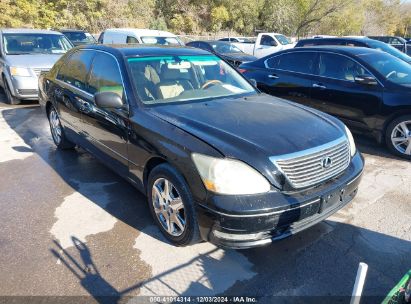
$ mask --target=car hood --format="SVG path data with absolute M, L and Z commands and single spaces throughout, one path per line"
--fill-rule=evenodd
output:
M 36 68 L 50 69 L 54 64 L 63 54 L 37 54 L 33 55 L 29 54 L 24 54 L 20 55 L 8 55 L 6 60 L 8 65 L 17 67 Z
M 320 112 L 268 95 L 260 94 L 255 96 L 231 99 L 227 98 L 204 102 L 197 102 L 182 104 L 175 104 L 153 107 L 150 111 L 158 117 L 182 129 L 212 146 L 226 157 L 239 159 L 253 166 L 263 173 L 267 171 L 268 175 L 277 169 L 269 161 L 269 157 L 292 153 L 323 145 L 339 138 L 345 134 L 341 127 Z
M 237 53 L 223 53 L 225 54 L 221 54 L 221 56 L 228 60 L 234 60 L 244 62 L 249 62 L 257 60 L 257 58 L 253 56 L 245 54 Z

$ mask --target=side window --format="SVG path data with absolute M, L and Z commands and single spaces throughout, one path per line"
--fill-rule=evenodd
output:
M 274 56 L 276 57 L 269 58 L 266 63 L 268 68 L 270 68 L 274 69 L 278 68 L 278 65 L 280 56 Z
M 199 48 L 203 49 L 204 50 L 211 51 L 213 50 L 211 46 L 206 43 L 202 42 L 199 43 Z
M 132 36 L 127 36 L 126 41 L 127 44 L 137 44 L 140 42 L 137 40 L 138 39 Z
M 56 78 L 75 87 L 82 90 L 87 91 L 87 86 L 86 81 L 87 75 L 90 69 L 91 63 L 95 52 L 89 51 L 75 51 L 66 61 L 59 71 Z
M 101 43 L 102 45 L 104 38 L 104 32 L 102 32 L 99 37 L 98 39 L 98 43 Z
M 89 81 L 89 89 L 90 93 L 94 94 L 100 92 L 112 92 L 117 93 L 121 98 L 123 95 L 123 88 L 120 71 L 116 60 L 111 56 L 107 54 L 103 53 L 97 53 L 93 62 L 93 66 L 90 74 Z
M 279 56 L 278 69 L 308 74 L 313 74 L 314 63 L 316 56 L 316 52 L 296 52 L 294 53 L 290 53 Z
M 362 66 L 349 58 L 341 55 L 336 54 L 322 53 L 320 56 L 320 62 L 319 75 L 325 77 L 331 78 L 348 81 L 354 81 L 354 78 L 359 75 L 370 75 Z
M 266 46 L 277 46 L 277 44 L 273 37 L 272 37 L 268 35 L 263 35 L 261 39 L 261 40 L 260 44 Z

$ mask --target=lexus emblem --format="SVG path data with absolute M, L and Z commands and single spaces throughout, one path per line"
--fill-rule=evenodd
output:
M 324 169 L 328 169 L 330 166 L 331 168 L 331 166 L 333 162 L 331 158 L 329 157 L 324 157 L 321 162 L 321 164 Z

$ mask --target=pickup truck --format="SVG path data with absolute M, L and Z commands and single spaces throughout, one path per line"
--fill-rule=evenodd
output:
M 283 50 L 292 48 L 296 45 L 290 41 L 287 37 L 281 34 L 277 33 L 259 33 L 256 40 L 255 44 L 245 43 L 232 43 L 236 46 L 243 52 L 254 56 L 258 58 L 261 58 L 267 55 Z

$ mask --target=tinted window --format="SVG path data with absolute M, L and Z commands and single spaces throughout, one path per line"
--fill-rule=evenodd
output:
M 277 44 L 274 39 L 274 38 L 268 35 L 263 35 L 261 39 L 261 40 L 260 44 L 262 45 L 269 46 L 277 46 Z
M 206 43 L 203 42 L 199 42 L 199 48 L 209 51 L 212 51 L 212 47 Z
M 312 52 L 297 52 L 295 53 L 290 53 L 281 55 L 279 59 L 278 65 L 278 69 L 290 71 L 294 72 L 307 73 L 312 73 L 315 59 L 316 53 Z
M 369 75 L 369 73 L 360 65 L 354 61 L 347 57 L 336 54 L 321 53 L 320 56 L 320 62 L 319 75 L 325 77 L 343 80 L 350 81 L 354 81 L 354 77 L 361 75 Z
M 90 51 L 77 51 L 72 54 L 64 64 L 58 73 L 57 79 L 61 80 L 82 90 L 87 91 L 86 79 L 89 71 L 94 53 Z
M 139 43 L 137 39 L 137 38 L 131 36 L 127 36 L 126 43 L 129 44 L 134 44 Z
M 280 56 L 276 56 L 274 57 L 273 57 L 267 60 L 267 66 L 270 68 L 278 68 L 278 64 L 279 62 Z
M 118 67 L 117 62 L 113 57 L 107 54 L 103 53 L 97 53 L 93 62 L 92 70 L 90 74 L 89 81 L 89 89 L 90 93 L 94 94 L 100 92 L 112 92 L 116 93 L 122 97 L 123 95 L 123 88 L 122 84 L 121 75 Z

